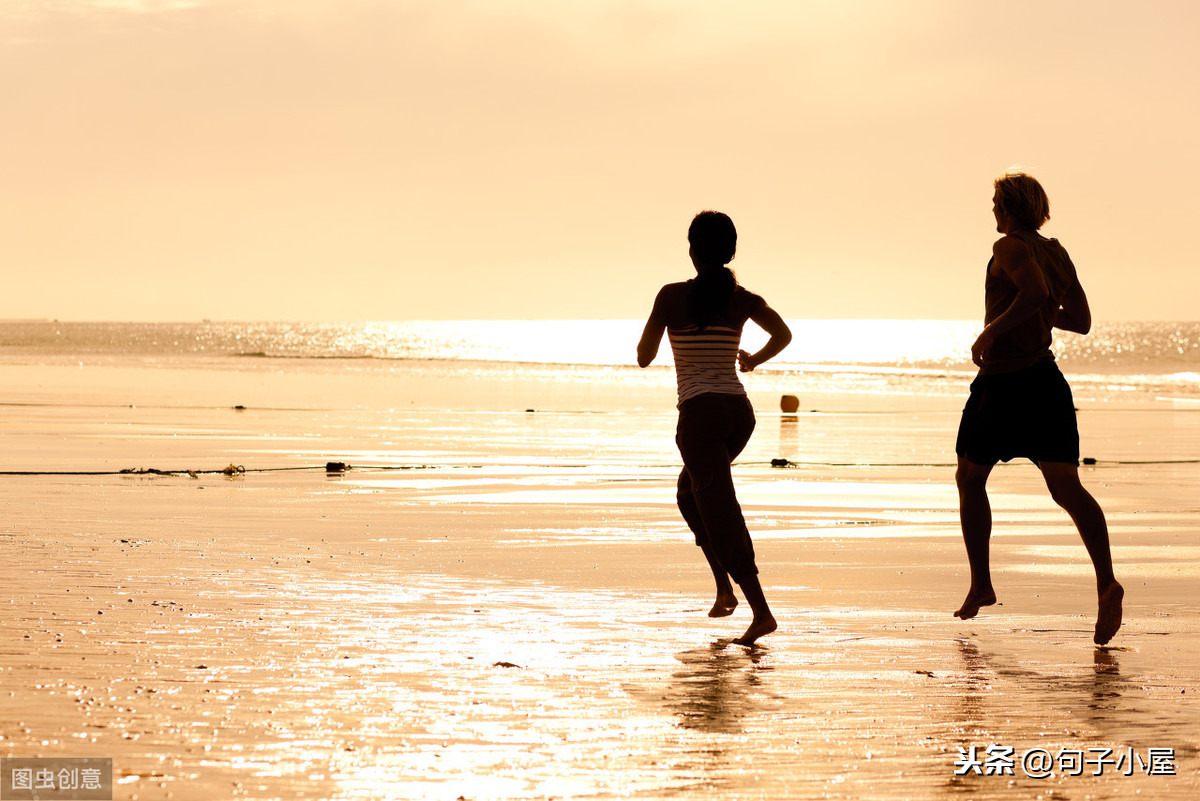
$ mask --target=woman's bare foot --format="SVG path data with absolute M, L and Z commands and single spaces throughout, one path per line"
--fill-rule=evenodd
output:
M 714 618 L 732 615 L 738 604 L 738 599 L 731 593 L 727 594 L 718 594 L 713 606 L 707 616 Z
M 1099 645 L 1106 645 L 1118 631 L 1122 622 L 1123 587 L 1114 580 L 1106 589 L 1099 594 L 1099 604 L 1098 617 L 1095 627 L 1094 642 Z
M 777 623 L 773 615 L 768 614 L 762 618 L 755 618 L 742 636 L 733 640 L 735 644 L 750 646 L 759 638 L 777 630 Z
M 995 604 L 997 599 L 992 588 L 979 591 L 971 588 L 959 610 L 955 611 L 954 616 L 965 620 L 975 617 L 981 607 Z

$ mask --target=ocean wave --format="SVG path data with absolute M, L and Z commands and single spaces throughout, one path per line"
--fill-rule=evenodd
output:
M 276 353 L 261 351 L 241 352 L 232 354 L 238 358 L 270 359 L 289 360 L 336 360 L 395 361 L 414 361 L 414 357 L 361 354 L 293 353 Z
M 134 356 L 202 356 L 247 359 L 300 359 L 377 362 L 444 361 L 624 367 L 633 363 L 643 322 L 636 320 L 566 320 L 558 321 L 462 321 L 342 323 L 68 323 L 52 321 L 0 321 L 0 354 L 12 357 Z M 794 341 L 778 358 L 760 369 L 764 372 L 797 371 L 958 377 L 973 370 L 968 353 L 979 326 L 976 321 L 914 320 L 790 320 Z M 1091 335 L 1060 334 L 1053 347 L 1065 373 L 1125 384 L 1195 385 L 1200 382 L 1200 322 L 1098 324 Z M 766 341 L 764 333 L 748 325 L 743 346 L 752 351 Z M 671 365 L 669 349 L 664 342 L 657 364 Z

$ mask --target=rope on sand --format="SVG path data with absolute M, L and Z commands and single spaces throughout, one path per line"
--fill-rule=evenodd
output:
M 947 462 L 943 463 L 929 462 L 910 463 L 890 462 L 885 463 L 869 462 L 803 462 L 777 458 L 767 462 L 738 462 L 739 465 L 769 465 L 774 468 L 823 467 L 957 467 L 956 463 Z M 1200 459 L 1152 460 L 1102 460 L 1089 457 L 1080 459 L 1081 466 L 1111 466 L 1200 464 Z
M 96 471 L 52 471 L 36 470 L 0 471 L 0 476 L 187 476 L 194 478 L 204 475 L 225 475 L 230 477 L 251 473 L 264 473 L 298 471 L 323 471 L 329 475 L 338 475 L 351 471 L 409 471 L 482 469 L 485 465 L 475 464 L 445 465 L 414 464 L 410 465 L 396 465 L 352 466 L 344 462 L 328 462 L 322 465 L 252 468 L 232 464 L 220 469 L 178 469 L 132 468 Z M 799 461 L 778 458 L 767 461 L 735 462 L 740 467 L 763 466 L 785 469 L 808 467 L 829 468 L 953 468 L 957 463 L 947 462 L 851 462 Z M 1150 460 L 1101 460 L 1088 457 L 1081 460 L 1082 466 L 1136 466 L 1200 464 L 1200 459 Z M 587 464 L 545 465 L 565 469 L 588 469 L 596 466 Z M 679 469 L 679 464 L 640 465 L 647 468 Z
M 380 471 L 404 470 L 467 469 L 477 469 L 483 465 L 406 465 L 372 466 L 355 468 L 345 462 L 328 462 L 322 465 L 284 467 L 250 468 L 233 464 L 221 469 L 176 469 L 132 468 L 102 471 L 0 471 L 0 476 L 109 476 L 128 475 L 139 476 L 148 475 L 169 476 L 186 475 L 192 477 L 223 474 L 230 477 L 248 473 L 263 473 L 293 471 L 313 471 L 320 470 L 332 475 L 340 474 L 353 469 Z

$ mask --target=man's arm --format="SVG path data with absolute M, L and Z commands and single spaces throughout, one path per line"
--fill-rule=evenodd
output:
M 1033 315 L 1049 296 L 1043 277 L 1027 245 L 1014 237 L 1006 236 L 996 242 L 993 248 L 993 270 L 1005 274 L 1017 288 L 1017 294 L 1010 306 L 983 329 L 972 348 L 972 358 L 976 365 L 983 366 L 988 359 L 988 353 L 996 336 L 1012 329 Z
M 1064 295 L 1055 319 L 1055 327 L 1085 335 L 1090 331 L 1091 323 L 1091 313 L 1086 294 L 1077 279 L 1075 283 Z

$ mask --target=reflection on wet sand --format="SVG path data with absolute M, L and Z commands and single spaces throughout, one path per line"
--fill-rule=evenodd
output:
M 985 746 L 991 736 L 986 727 L 986 700 L 991 689 L 994 672 L 989 660 L 973 640 L 962 638 L 956 640 L 957 651 L 962 663 L 962 675 L 956 679 L 951 677 L 950 691 L 956 696 L 957 704 L 952 705 L 954 714 L 951 740 L 949 749 L 951 753 L 966 751 L 982 742 Z M 969 794 L 973 796 L 979 789 L 970 777 L 964 778 L 946 770 L 945 790 L 951 795 Z
M 1025 690 L 1044 699 L 1040 706 L 1047 711 L 1081 709 L 1098 734 L 1104 734 L 1106 725 L 1118 720 L 1122 711 L 1121 700 L 1129 682 L 1121 677 L 1118 653 L 1124 649 L 1113 647 L 1095 647 L 1093 655 L 1093 670 L 1084 675 L 1072 675 L 1068 672 L 1052 673 L 1011 664 L 983 652 L 975 641 L 963 638 L 956 641 L 963 668 L 962 680 L 958 688 L 961 693 L 958 718 L 965 735 L 978 737 L 988 733 L 987 701 L 991 696 L 1003 697 L 992 689 L 995 678 L 1016 679 Z M 1076 707 L 1073 697 L 1087 697 L 1089 701 Z M 1135 709 L 1129 708 L 1124 712 L 1135 713 Z
M 1149 776 L 1145 770 L 1151 750 L 1170 750 L 1177 765 L 1192 758 L 1195 748 L 1180 733 L 1187 730 L 1187 711 L 1176 705 L 1161 703 L 1162 691 L 1141 675 L 1124 676 L 1120 659 L 1137 651 L 1129 647 L 1095 647 L 1089 665 L 1082 652 L 1063 648 L 1064 643 L 1049 639 L 1038 648 L 1005 654 L 986 649 L 973 639 L 964 637 L 955 640 L 960 669 L 947 684 L 946 710 L 950 721 L 943 747 L 953 757 L 955 772 L 941 783 L 946 795 L 976 799 L 998 798 L 1018 788 L 1057 793 L 1073 791 L 1117 793 L 1103 797 L 1125 797 L 1145 789 L 1167 790 L 1175 774 L 1159 773 Z M 1033 771 L 1021 760 L 1032 752 L 1042 752 L 1051 765 L 1039 774 L 1036 760 L 1029 761 Z M 1078 754 L 1079 768 L 1064 768 L 1061 755 Z M 965 768 L 972 759 L 979 759 L 979 770 Z M 1002 769 L 1006 750 L 1010 767 Z M 1041 637 L 1054 632 L 1027 632 Z
M 1107 647 L 1098 647 L 1094 649 L 1093 660 L 1094 670 L 1091 691 L 1092 700 L 1088 705 L 1089 719 L 1098 730 L 1102 729 L 1106 721 L 1112 718 L 1119 710 L 1125 683 L 1121 676 L 1118 655 L 1119 649 Z
M 993 691 L 992 684 L 997 677 L 1016 679 L 1025 690 L 1044 699 L 1040 706 L 1045 710 L 1064 709 L 1080 709 L 1099 734 L 1104 734 L 1106 725 L 1120 719 L 1122 697 L 1128 682 L 1121 677 L 1118 653 L 1124 649 L 1112 647 L 1095 647 L 1093 655 L 1093 670 L 1086 674 L 1074 676 L 1067 672 L 1051 673 L 1009 664 L 983 652 L 975 641 L 963 638 L 956 641 L 963 669 L 960 691 L 959 719 L 965 735 L 978 737 L 988 731 L 987 698 L 999 695 Z M 1074 704 L 1073 697 L 1088 698 L 1086 704 Z
M 994 746 L 1013 748 L 1014 767 L 1007 777 L 1013 781 L 1045 781 L 1028 777 L 1023 771 L 1020 760 L 1028 748 L 1047 748 L 1056 740 L 1061 740 L 1049 750 L 1053 751 L 1060 747 L 1082 748 L 1092 740 L 1106 741 L 1109 747 L 1122 742 L 1112 726 L 1125 727 L 1137 711 L 1123 703 L 1127 682 L 1121 677 L 1117 648 L 1101 647 L 1094 648 L 1092 671 L 1072 673 L 1068 665 L 1057 666 L 1059 670 L 1033 669 L 987 653 L 973 640 L 961 637 L 956 644 L 963 671 L 952 687 L 957 696 L 952 753 L 970 752 L 973 747 L 981 755 Z M 993 786 L 997 774 L 969 774 L 949 776 L 944 788 L 951 794 L 977 796 L 981 791 L 1000 789 Z M 1032 712 L 1033 720 L 1021 720 Z
M 783 414 L 780 419 L 779 435 L 778 458 L 786 459 L 790 461 L 796 459 L 796 454 L 800 451 L 799 434 L 799 422 L 796 414 Z
M 725 734 L 741 734 L 744 730 L 743 721 L 754 714 L 761 704 L 759 698 L 765 690 L 763 676 L 773 668 L 764 662 L 764 649 L 731 647 L 732 639 L 720 639 L 706 646 L 681 652 L 675 655 L 684 668 L 673 674 L 666 702 L 678 718 L 680 727 L 706 732 Z

